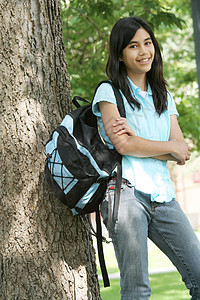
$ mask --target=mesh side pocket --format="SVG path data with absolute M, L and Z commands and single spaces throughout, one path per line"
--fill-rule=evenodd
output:
M 54 149 L 51 155 L 48 155 L 47 160 L 47 165 L 50 171 L 52 177 L 56 182 L 59 186 L 62 191 L 66 194 L 71 190 L 78 181 L 65 166 L 62 161 L 59 154 L 57 147 L 56 149 Z

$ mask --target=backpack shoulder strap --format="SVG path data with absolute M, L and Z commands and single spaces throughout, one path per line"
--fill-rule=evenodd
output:
M 104 80 L 100 82 L 97 86 L 95 90 L 94 96 L 95 95 L 98 88 L 101 84 L 106 83 L 110 84 L 112 86 L 116 100 L 118 109 L 120 114 L 120 116 L 125 118 L 126 116 L 125 110 L 124 103 L 121 93 L 119 90 L 114 84 L 111 80 Z
M 81 107 L 81 106 L 78 101 L 85 102 L 83 103 L 90 104 L 88 103 L 90 102 L 85 99 L 79 96 L 74 96 L 73 100 L 72 101 L 72 102 L 75 106 L 77 108 Z
M 121 188 L 122 176 L 122 171 L 121 158 L 117 165 L 117 175 L 115 192 L 114 196 L 114 200 L 113 215 L 110 216 L 109 219 L 110 226 L 108 226 L 109 237 L 113 236 L 112 235 L 112 228 L 113 230 L 112 222 L 114 225 L 118 218 L 118 213 L 120 197 Z M 96 212 L 97 234 L 97 240 L 99 259 L 102 272 L 102 275 L 104 283 L 104 287 L 105 287 L 110 285 L 104 259 L 102 244 L 102 238 L 101 225 L 99 212 L 99 208 L 97 208 Z M 114 84 L 111 80 L 103 80 L 96 87 L 94 95 L 101 84 L 106 83 L 110 84 L 112 86 L 116 100 L 118 109 L 121 117 L 126 117 L 124 103 L 121 92 L 119 90 Z
M 103 251 L 102 236 L 101 217 L 100 219 L 99 205 L 96 209 L 96 219 L 97 237 L 97 244 L 99 260 L 101 270 L 104 284 L 104 287 L 106 287 L 110 286 L 109 278 L 108 275 L 105 263 L 104 255 Z
M 115 192 L 114 197 L 114 201 L 113 216 L 112 221 L 115 223 L 117 221 L 118 217 L 118 213 L 120 197 L 121 188 L 122 176 L 122 165 L 120 160 L 117 165 L 117 175 Z M 95 90 L 95 94 L 100 85 L 104 83 L 107 83 L 111 85 L 113 89 L 115 96 L 117 104 L 118 109 L 121 117 L 126 117 L 125 106 L 124 108 L 124 103 L 121 92 L 119 90 L 111 80 L 102 80 L 97 86 Z M 110 228 L 108 228 L 110 238 L 112 235 L 112 225 Z

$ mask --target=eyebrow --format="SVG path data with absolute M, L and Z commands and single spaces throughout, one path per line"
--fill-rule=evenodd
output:
M 132 41 L 127 45 L 136 44 L 139 42 L 137 41 Z M 149 37 L 144 40 L 145 41 L 152 40 L 151 37 Z

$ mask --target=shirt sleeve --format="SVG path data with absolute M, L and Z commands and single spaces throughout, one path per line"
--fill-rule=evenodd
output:
M 170 92 L 168 92 L 168 105 L 169 115 L 173 115 L 175 114 L 178 118 L 179 114 L 177 110 L 175 102 Z
M 108 83 L 102 83 L 98 88 L 94 97 L 92 104 L 92 110 L 94 114 L 98 117 L 101 117 L 101 114 L 99 108 L 99 103 L 103 101 L 104 101 L 115 104 L 116 106 L 116 100 L 112 86 Z

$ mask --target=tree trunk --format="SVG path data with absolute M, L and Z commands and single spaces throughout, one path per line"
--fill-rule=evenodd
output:
M 60 4 L 58 0 L 5 0 L 0 2 L 0 61 L 1 65 L 0 86 L 0 168 L 1 172 L 0 181 L 0 218 L 1 222 L 0 233 L 0 270 L 1 274 L 0 283 L 0 300 L 29 300 L 50 299 L 54 300 L 77 299 L 100 299 L 94 252 L 91 238 L 82 226 L 81 220 L 72 216 L 71 211 L 59 202 L 50 191 L 44 178 L 44 169 L 45 157 L 44 146 L 54 128 L 58 126 L 66 112 L 71 109 L 70 98 L 70 87 L 64 48 L 62 38 L 62 26 L 60 14 Z

